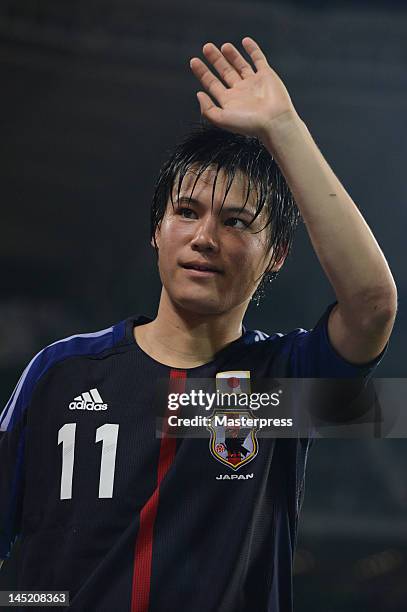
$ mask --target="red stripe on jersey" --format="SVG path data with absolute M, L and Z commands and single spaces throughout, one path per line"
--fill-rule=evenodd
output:
M 161 441 L 157 474 L 157 486 L 140 513 L 140 524 L 135 547 L 132 592 L 131 612 L 148 612 L 151 580 L 153 537 L 154 526 L 158 508 L 160 488 L 161 482 L 170 468 L 175 456 L 176 448 L 176 438 L 169 438 L 165 436 L 166 429 Z M 169 392 L 182 393 L 185 389 L 186 370 L 170 370 Z

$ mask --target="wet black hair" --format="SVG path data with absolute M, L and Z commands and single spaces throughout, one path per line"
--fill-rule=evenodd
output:
M 236 174 L 240 171 L 247 179 L 246 199 L 242 207 L 246 205 L 249 196 L 254 188 L 257 198 L 255 215 L 250 224 L 255 220 L 264 208 L 266 212 L 266 222 L 260 231 L 267 227 L 266 253 L 272 253 L 269 263 L 253 297 L 257 304 L 265 292 L 266 285 L 276 277 L 279 272 L 267 272 L 283 255 L 287 256 L 291 248 L 296 227 L 300 219 L 300 214 L 290 190 L 282 173 L 273 157 L 263 143 L 257 138 L 227 131 L 201 119 L 200 123 L 193 124 L 185 137 L 172 149 L 166 162 L 162 165 L 155 187 L 151 209 L 151 237 L 158 255 L 158 249 L 155 238 L 155 234 L 165 214 L 169 198 L 174 208 L 173 192 L 175 183 L 178 176 L 177 199 L 179 196 L 183 180 L 188 171 L 194 170 L 196 177 L 190 194 L 191 198 L 197 182 L 202 174 L 209 168 L 216 170 L 212 191 L 212 209 L 216 183 L 219 171 L 223 169 L 226 179 L 226 187 L 222 207 Z

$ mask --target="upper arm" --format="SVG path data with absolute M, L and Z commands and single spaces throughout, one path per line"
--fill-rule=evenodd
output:
M 350 363 L 357 365 L 367 363 L 375 359 L 384 349 L 389 339 L 394 324 L 395 316 L 395 312 L 389 309 L 389 312 L 384 311 L 366 322 L 360 323 L 360 317 L 357 316 L 345 318 L 339 304 L 336 304 L 330 313 L 328 321 L 328 334 L 331 344 L 338 354 Z

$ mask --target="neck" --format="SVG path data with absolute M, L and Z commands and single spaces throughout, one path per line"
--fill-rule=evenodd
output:
M 157 361 L 165 365 L 177 368 L 191 368 L 210 362 L 219 351 L 242 335 L 242 320 L 248 304 L 244 303 L 224 313 L 218 314 L 201 314 L 189 311 L 172 302 L 163 287 L 161 294 L 160 302 L 156 318 L 150 323 L 136 327 L 134 331 L 135 338 L 141 349 Z

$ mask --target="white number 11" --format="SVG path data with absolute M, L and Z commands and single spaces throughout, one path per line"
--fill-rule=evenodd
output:
M 102 451 L 99 484 L 99 498 L 112 498 L 113 494 L 116 455 L 119 424 L 108 424 L 101 425 L 96 431 L 95 442 L 102 442 Z M 67 423 L 61 427 L 58 433 L 58 445 L 62 443 L 62 467 L 60 493 L 60 499 L 72 499 L 72 490 L 74 459 L 76 427 L 76 423 Z

